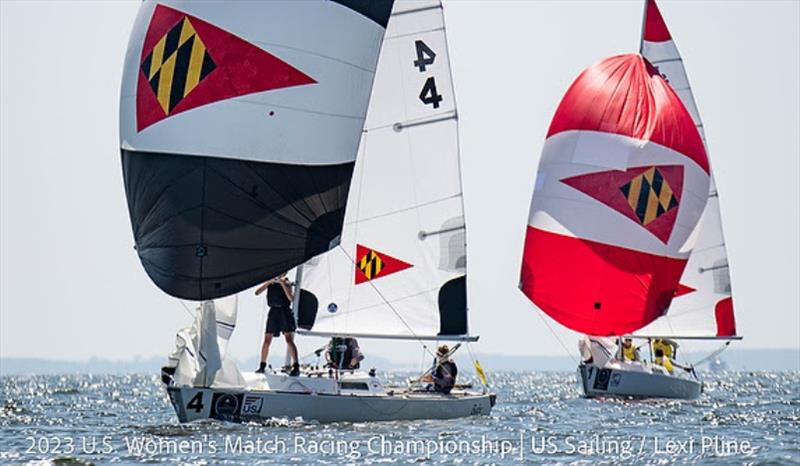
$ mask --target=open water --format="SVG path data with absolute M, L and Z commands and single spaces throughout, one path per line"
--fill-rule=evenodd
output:
M 538 372 L 492 374 L 492 388 L 498 395 L 498 403 L 490 416 L 444 421 L 318 424 L 292 420 L 275 420 L 266 424 L 232 424 L 213 421 L 179 425 L 157 376 L 10 376 L 0 378 L 0 464 L 123 464 L 146 463 L 181 464 L 439 464 L 800 464 L 800 372 L 705 373 L 706 393 L 696 401 L 642 400 L 588 400 L 580 398 L 573 373 Z M 387 379 L 399 382 L 408 374 L 390 374 Z

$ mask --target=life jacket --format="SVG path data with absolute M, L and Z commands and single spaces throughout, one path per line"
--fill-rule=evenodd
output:
M 329 359 L 333 365 L 340 369 L 348 366 L 353 357 L 352 346 L 350 343 L 349 338 L 345 338 L 333 337 L 330 343 L 328 351 Z
M 667 357 L 657 357 L 656 356 L 655 363 L 664 367 L 669 373 L 673 373 L 673 366 L 670 359 Z
M 273 283 L 268 286 L 267 291 L 267 303 L 269 307 L 274 308 L 287 308 L 291 307 L 291 303 L 287 297 L 281 285 L 277 283 Z
M 663 353 L 667 358 L 671 358 L 673 355 L 673 346 L 660 339 L 655 339 L 652 344 L 653 353 L 655 353 L 657 349 L 661 349 Z
M 449 394 L 455 384 L 457 373 L 458 372 L 456 364 L 452 361 L 448 360 L 438 365 L 434 374 L 434 385 L 435 391 L 446 394 Z
M 632 361 L 636 361 L 636 347 L 632 345 L 629 347 L 627 347 L 623 345 L 623 353 L 624 359 Z

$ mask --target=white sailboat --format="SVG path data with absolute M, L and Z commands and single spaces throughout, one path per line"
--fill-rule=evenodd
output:
M 237 421 L 289 417 L 323 422 L 447 418 L 489 413 L 495 395 L 456 388 L 447 395 L 429 391 L 423 386 L 386 387 L 375 372 L 343 371 L 304 367 L 301 375 L 241 373 L 226 353 L 227 341 L 236 325 L 235 294 L 314 258 L 309 266 L 299 267 L 294 308 L 300 324 L 319 334 L 453 340 L 467 340 L 463 213 L 458 158 L 456 113 L 440 2 L 357 2 L 348 0 L 304 2 L 182 2 L 144 3 L 131 38 L 122 92 L 121 137 L 127 192 L 138 252 L 149 275 L 163 291 L 180 298 L 202 301 L 193 326 L 181 331 L 163 378 L 180 422 L 211 418 Z M 363 265 L 354 259 L 368 241 L 373 249 Z M 404 231 L 385 227 L 399 221 L 410 228 Z
M 614 56 L 587 69 L 573 84 L 562 101 L 550 129 L 537 176 L 526 243 L 521 288 L 544 311 L 568 328 L 591 335 L 580 342 L 583 363 L 578 368 L 579 382 L 586 396 L 609 396 L 695 398 L 702 392 L 702 384 L 691 367 L 684 371 L 663 360 L 674 357 L 679 339 L 736 339 L 727 256 L 723 240 L 717 192 L 706 150 L 703 128 L 680 56 L 654 0 L 646 0 L 640 55 Z M 661 353 L 656 359 L 632 361 L 625 357 L 619 341 L 624 336 L 659 344 Z

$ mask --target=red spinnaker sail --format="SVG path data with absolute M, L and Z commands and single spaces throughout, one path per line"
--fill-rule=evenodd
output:
M 521 275 L 521 290 L 546 313 L 570 329 L 593 335 L 618 335 L 634 331 L 664 314 L 675 294 L 692 247 L 691 234 L 705 207 L 709 185 L 709 166 L 703 142 L 691 116 L 673 89 L 641 55 L 631 54 L 608 58 L 586 69 L 570 87 L 557 110 L 546 139 L 537 176 L 529 219 Z

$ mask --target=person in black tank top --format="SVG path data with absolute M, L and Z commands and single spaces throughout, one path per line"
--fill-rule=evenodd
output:
M 254 294 L 259 295 L 267 290 L 267 302 L 270 308 L 261 350 L 259 367 L 255 372 L 264 373 L 272 339 L 283 333 L 291 357 L 293 362 L 291 371 L 289 375 L 294 376 L 299 375 L 298 351 L 294 341 L 294 333 L 296 329 L 296 324 L 291 308 L 291 303 L 293 299 L 293 293 L 289 282 L 284 273 L 278 277 L 267 281 L 258 288 Z

